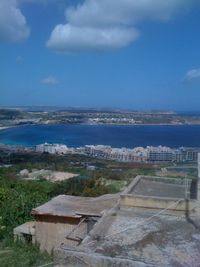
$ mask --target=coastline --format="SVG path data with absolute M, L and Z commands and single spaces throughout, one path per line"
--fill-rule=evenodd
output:
M 0 126 L 0 131 L 3 130 L 15 127 L 16 126 Z
M 5 130 L 11 128 L 29 126 L 45 126 L 52 125 L 50 126 L 57 125 L 80 125 L 99 126 L 199 126 L 200 124 L 200 123 L 90 123 L 86 122 L 80 123 L 57 123 L 53 122 L 55 123 L 41 123 L 29 124 L 25 124 L 6 126 L 0 126 L 0 131 L 3 130 Z
M 103 125 L 110 126 L 108 125 L 116 126 L 114 125 L 119 126 L 191 126 L 189 125 L 193 126 L 197 126 L 200 125 L 200 123 L 181 123 L 183 124 L 177 123 L 134 123 L 136 124 L 130 123 L 98 123 L 94 124 L 88 123 L 81 123 L 81 124 L 94 126 L 99 125 Z

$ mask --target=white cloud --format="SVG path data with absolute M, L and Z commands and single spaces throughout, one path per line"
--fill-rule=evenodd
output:
M 95 49 L 98 50 L 111 49 L 123 47 L 132 41 L 138 38 L 138 34 L 135 29 L 118 27 L 112 28 L 103 28 L 81 27 L 73 26 L 69 24 L 65 25 L 57 25 L 51 35 L 49 41 L 48 39 L 47 45 L 49 48 L 53 48 L 61 52 L 71 52 L 85 50 L 91 50 Z
M 50 85 L 50 86 L 59 84 L 59 81 L 56 77 L 50 76 L 48 77 L 47 77 L 41 80 L 41 83 L 46 85 Z
M 187 71 L 186 75 L 185 76 L 186 80 L 191 80 L 195 79 L 200 78 L 200 68 L 198 69 L 194 69 Z
M 165 20 L 169 19 L 178 12 L 182 9 L 188 8 L 196 0 L 131 0 L 92 0 L 85 0 L 83 4 L 76 7 L 72 7 L 67 9 L 65 13 L 67 20 L 71 23 L 77 25 L 102 25 L 123 24 L 131 24 L 145 19 L 161 20 Z
M 25 39 L 29 36 L 30 31 L 27 25 L 26 20 L 26 19 L 22 13 L 18 6 L 17 0 L 0 0 L 0 42 L 14 42 L 21 41 Z
M 47 43 L 47 47 L 48 47 L 57 51 L 66 52 L 79 51 L 93 49 L 93 50 L 118 48 L 126 46 L 137 39 L 138 35 L 137 26 L 141 21 L 148 20 L 154 20 L 165 21 L 170 19 L 180 12 L 185 12 L 193 5 L 199 1 L 197 0 L 119 0 L 85 0 L 82 4 L 78 4 L 75 8 L 74 6 L 69 7 L 65 10 L 66 24 L 57 25 L 53 30 Z

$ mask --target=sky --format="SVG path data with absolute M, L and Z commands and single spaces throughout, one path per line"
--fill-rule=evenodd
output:
M 200 110 L 200 0 L 80 0 L 0 0 L 0 106 L 57 106 L 70 107 L 117 108 L 145 110 L 155 109 L 164 110 Z

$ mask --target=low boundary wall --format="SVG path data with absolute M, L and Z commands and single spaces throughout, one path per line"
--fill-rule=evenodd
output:
M 116 258 L 105 256 L 95 253 L 93 253 L 78 251 L 67 249 L 58 248 L 54 250 L 54 267 L 93 267 L 91 266 L 100 267 L 124 267 L 122 266 L 131 267 L 153 267 L 153 265 L 144 263 L 142 262 L 136 261 L 120 258 Z
M 180 185 L 184 185 L 184 180 L 180 179 L 175 179 L 166 177 L 146 176 L 138 175 L 124 191 L 120 196 L 119 205 L 119 207 L 123 208 L 136 207 L 140 208 L 159 209 L 165 209 L 173 211 L 178 211 L 185 212 L 189 210 L 192 210 L 194 207 L 193 201 L 189 199 L 186 201 L 183 195 L 183 198 L 170 197 L 154 196 L 149 196 L 132 193 L 133 190 L 138 184 L 142 179 L 157 182 L 167 183 Z M 190 187 L 191 183 L 190 181 L 189 186 Z
M 189 208 L 189 210 L 193 209 L 193 204 L 190 200 L 189 203 L 189 207 L 188 206 L 188 202 L 186 205 L 186 201 L 183 199 L 162 198 L 154 197 L 150 197 L 135 195 L 136 196 L 127 194 L 125 195 L 121 195 L 120 203 L 120 207 L 124 208 L 129 207 L 149 208 L 154 209 L 164 209 L 178 211 L 184 211 L 184 212 Z

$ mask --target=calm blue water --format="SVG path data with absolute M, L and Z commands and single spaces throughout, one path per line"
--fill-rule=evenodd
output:
M 129 125 L 125 126 L 121 125 L 90 125 L 80 124 L 78 125 L 46 125 L 26 126 L 7 129 L 0 131 L 0 143 L 11 144 L 34 145 L 46 142 L 53 143 L 62 143 L 71 146 L 76 147 L 88 144 L 99 144 L 110 145 L 113 147 L 127 147 L 132 148 L 137 146 L 141 146 L 154 145 L 152 146 L 164 145 L 172 147 L 189 146 L 191 147 L 200 146 L 200 125 L 161 126 L 155 125 L 150 126 L 148 125 Z

